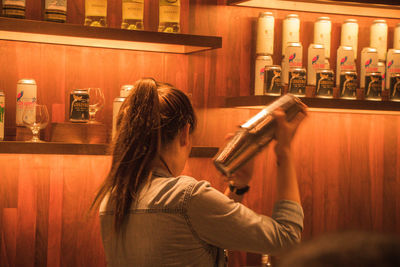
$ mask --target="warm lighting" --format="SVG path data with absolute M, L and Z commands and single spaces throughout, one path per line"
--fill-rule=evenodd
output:
M 259 0 L 237 1 L 230 0 L 231 5 L 232 4 L 241 6 L 258 7 L 273 9 L 279 9 L 299 11 L 339 14 L 363 16 L 367 16 L 391 18 L 400 18 L 400 6 L 363 3 L 322 0 L 305 0 L 301 1 L 271 0 Z

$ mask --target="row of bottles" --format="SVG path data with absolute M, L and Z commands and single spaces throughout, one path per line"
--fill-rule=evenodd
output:
M 275 20 L 271 12 L 262 12 L 258 18 L 255 71 L 255 95 L 270 94 L 280 94 L 280 83 L 288 85 L 289 91 L 301 96 L 305 94 L 305 84 L 316 86 L 317 96 L 320 91 L 319 85 L 321 81 L 325 84 L 331 84 L 332 88 L 320 96 L 332 97 L 333 87 L 341 88 L 339 97 L 356 98 L 356 88 L 365 88 L 366 98 L 380 98 L 384 90 L 390 90 L 390 99 L 399 100 L 400 89 L 396 82 L 400 73 L 400 22 L 395 26 L 394 34 L 393 49 L 387 49 L 387 43 L 388 27 L 385 20 L 374 20 L 370 28 L 370 46 L 362 49 L 361 53 L 360 76 L 358 78 L 356 65 L 358 41 L 358 24 L 356 19 L 347 19 L 342 23 L 340 45 L 336 54 L 336 71 L 330 70 L 331 40 L 331 21 L 329 17 L 319 17 L 314 24 L 313 42 L 308 48 L 307 69 L 303 68 L 303 49 L 300 39 L 300 20 L 298 14 L 290 14 L 283 20 L 282 35 L 282 60 L 278 66 L 272 59 L 274 44 L 274 36 Z M 370 94 L 371 90 L 367 89 L 372 86 L 378 91 Z M 343 86 L 350 86 L 348 94 Z M 320 79 L 327 76 L 332 77 L 327 80 Z M 381 90 L 376 86 L 379 82 Z M 360 86 L 356 83 L 360 80 Z
M 158 31 L 163 32 L 180 33 L 180 0 L 159 0 L 159 24 Z M 144 0 L 122 0 L 122 17 L 121 28 L 131 30 L 143 30 L 144 4 Z M 85 0 L 85 15 L 84 26 L 107 27 L 107 0 Z M 44 20 L 56 22 L 66 22 L 67 6 L 67 0 L 44 0 Z M 25 14 L 26 0 L 2 0 L 2 15 L 8 17 L 21 18 L 25 18 Z

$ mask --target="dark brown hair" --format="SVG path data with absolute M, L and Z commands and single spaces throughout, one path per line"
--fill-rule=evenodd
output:
M 110 194 L 108 205 L 112 205 L 114 212 L 114 225 L 116 232 L 120 231 L 127 218 L 132 204 L 136 200 L 139 187 L 151 178 L 153 161 L 159 155 L 160 147 L 172 141 L 181 129 L 189 122 L 191 132 L 196 128 L 196 119 L 193 108 L 187 96 L 181 91 L 166 83 L 159 83 L 149 77 L 136 82 L 134 88 L 121 107 L 117 121 L 117 130 L 111 147 L 112 159 L 112 165 L 107 177 L 98 192 L 93 203 L 92 207 L 98 207 L 101 201 L 106 195 Z

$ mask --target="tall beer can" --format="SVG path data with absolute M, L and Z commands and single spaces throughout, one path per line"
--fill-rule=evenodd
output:
M 282 62 L 282 80 L 283 84 L 288 84 L 289 78 L 289 73 L 290 69 L 295 68 L 301 68 L 302 66 L 302 44 L 298 42 L 292 42 L 287 44 L 286 51 L 286 55 L 288 56 L 284 56 Z
M 272 13 L 270 12 L 261 12 L 258 19 L 257 26 L 257 37 L 256 50 L 256 54 L 264 54 L 271 55 L 273 54 L 274 42 L 274 23 L 275 21 Z
M 381 61 L 378 61 L 377 68 L 377 73 L 378 71 L 381 75 L 382 79 L 381 78 L 382 87 L 382 91 L 384 90 L 386 82 L 386 70 L 385 66 L 386 68 L 385 62 Z
M 317 71 L 321 69 L 325 69 L 325 50 L 323 45 L 321 44 L 310 44 L 309 48 L 308 49 L 307 80 L 307 84 L 312 85 L 316 85 L 316 75 Z
M 386 73 L 385 77 L 387 78 L 386 81 L 386 86 L 383 88 L 386 88 L 388 91 L 390 88 L 390 80 L 393 73 L 400 73 L 400 49 L 389 49 L 388 54 L 387 52 L 386 69 Z
M 23 126 L 22 116 L 23 112 L 24 106 L 29 105 L 36 103 L 37 99 L 37 87 L 36 83 L 34 79 L 22 79 L 18 81 L 17 87 L 16 108 L 16 125 L 19 126 Z
M 290 94 L 286 94 L 278 99 L 251 118 L 245 123 L 241 125 L 235 135 L 217 154 L 214 159 L 214 163 L 217 169 L 223 174 L 229 177 L 238 169 L 258 153 L 271 142 L 275 135 L 276 123 L 275 119 L 272 113 L 278 108 L 282 108 L 285 112 L 288 120 L 292 120 L 302 109 L 303 104 L 301 103 L 300 99 Z
M 254 94 L 257 95 L 263 95 L 264 93 L 264 83 L 265 67 L 273 65 L 272 57 L 269 55 L 263 54 L 259 54 L 261 55 L 257 55 L 255 65 L 255 75 Z
M 361 53 L 360 72 L 360 88 L 365 88 L 365 77 L 367 73 L 376 72 L 378 71 L 378 54 L 376 48 L 368 47 L 364 47 L 366 48 L 363 48 Z
M 400 49 L 400 23 L 398 23 L 395 28 L 394 33 L 393 48 L 396 49 Z
M 342 25 L 341 34 L 341 46 L 349 46 L 353 47 L 354 59 L 357 59 L 358 43 L 358 29 L 359 29 L 357 20 L 355 19 L 346 19 Z
M 384 20 L 374 20 L 373 24 L 371 25 L 370 34 L 370 47 L 372 47 L 376 48 L 378 52 L 378 56 L 380 61 L 386 61 L 387 43 L 388 27 L 386 21 Z
M 120 109 L 123 103 L 128 96 L 132 89 L 133 89 L 133 85 L 123 85 L 121 88 L 120 92 L 120 96 L 114 99 L 113 104 L 113 110 L 112 129 L 112 137 L 113 139 L 116 132 L 117 120 Z
M 251 118 L 247 122 L 240 126 L 235 135 L 219 152 L 215 157 L 213 161 L 217 169 L 226 176 L 229 177 L 238 169 L 266 147 L 274 137 L 276 126 L 276 122 L 272 113 L 278 108 L 282 108 L 285 112 L 288 120 L 292 120 L 297 113 L 301 111 L 303 105 L 300 100 L 300 99 L 290 94 L 286 94 L 278 99 Z
M 337 65 L 336 76 L 336 86 L 339 87 L 340 83 L 340 76 L 342 72 L 349 71 L 355 71 L 356 69 L 355 64 L 355 60 L 353 50 L 354 49 L 350 46 L 340 46 L 337 51 L 337 62 L 336 67 Z
M 288 43 L 297 42 L 301 41 L 299 37 L 300 33 L 300 20 L 298 15 L 296 14 L 291 14 L 287 15 L 283 22 L 282 39 L 282 55 L 285 56 L 286 54 L 286 48 L 288 45 Z
M 314 26 L 314 43 L 323 45 L 323 46 L 325 50 L 325 58 L 328 60 L 330 57 L 331 37 L 331 21 L 329 17 L 319 17 L 315 23 Z
M 4 140 L 5 118 L 5 95 L 3 91 L 0 91 L 0 141 Z

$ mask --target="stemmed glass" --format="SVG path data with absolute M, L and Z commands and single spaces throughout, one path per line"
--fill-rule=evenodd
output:
M 97 111 L 98 111 L 103 108 L 104 104 L 104 95 L 101 89 L 99 88 L 88 88 L 89 98 L 89 123 L 95 123 L 96 119 L 95 118 Z
M 22 118 L 23 123 L 26 127 L 31 129 L 33 135 L 31 140 L 27 141 L 28 142 L 44 142 L 42 141 L 41 141 L 39 136 L 40 130 L 45 128 L 47 125 L 49 121 L 49 115 L 46 107 L 47 106 L 34 103 L 24 106 Z

